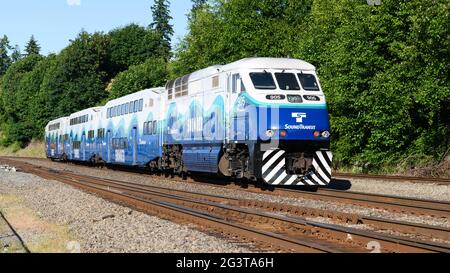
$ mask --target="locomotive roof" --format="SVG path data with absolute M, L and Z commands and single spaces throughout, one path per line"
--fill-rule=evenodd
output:
M 70 117 L 63 117 L 53 120 L 49 121 L 46 126 L 47 127 L 50 125 L 55 124 L 59 122 L 61 123 L 62 122 L 68 119 Z
M 302 60 L 289 58 L 267 58 L 255 57 L 253 58 L 246 58 L 229 64 L 222 67 L 222 70 L 226 71 L 234 69 L 242 68 L 247 69 L 287 69 L 310 70 L 315 70 L 315 67 L 313 65 Z
M 245 58 L 229 64 L 223 65 L 214 65 L 204 69 L 196 71 L 189 75 L 189 80 L 192 81 L 211 76 L 220 72 L 233 70 L 238 69 L 294 69 L 301 70 L 314 71 L 316 67 L 311 64 L 302 60 L 289 58 L 278 58 L 256 57 L 251 58 Z
M 78 117 L 80 115 L 86 114 L 94 112 L 99 112 L 104 108 L 102 107 L 93 107 L 91 108 L 82 110 L 78 112 L 74 113 L 71 114 L 70 117 Z
M 115 104 L 119 102 L 123 102 L 127 101 L 131 99 L 133 100 L 137 98 L 141 98 L 143 95 L 147 95 L 153 93 L 158 95 L 163 93 L 164 92 L 164 88 L 162 87 L 157 87 L 159 88 L 155 88 L 147 89 L 137 92 L 118 98 L 114 100 L 108 101 L 106 105 L 105 106 L 107 107 L 112 104 Z

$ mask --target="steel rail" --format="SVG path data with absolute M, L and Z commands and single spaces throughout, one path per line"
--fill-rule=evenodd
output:
M 333 236 L 341 241 L 346 238 L 348 234 L 352 233 L 352 238 L 356 237 L 359 241 L 364 240 L 376 239 L 383 242 L 383 247 L 386 248 L 400 251 L 400 249 L 411 252 L 428 251 L 447 252 L 448 249 L 428 243 L 418 242 L 401 238 L 397 238 L 390 236 L 384 236 L 341 227 L 326 225 L 309 221 L 307 222 L 279 216 L 273 216 L 258 212 L 253 212 L 248 210 L 242 209 L 205 201 L 190 200 L 183 197 L 166 194 L 156 193 L 152 193 L 153 195 L 157 194 L 158 198 L 170 198 L 165 200 L 167 202 L 173 203 L 173 199 L 199 203 L 208 206 L 214 206 L 230 210 L 239 211 L 242 213 L 253 214 L 261 217 L 265 217 L 280 221 L 291 222 L 291 224 L 300 224 L 312 226 L 318 229 L 324 229 L 333 230 L 334 233 L 340 233 L 340 236 Z M 130 189 L 123 185 L 111 185 L 111 181 L 106 181 L 100 178 L 84 177 L 86 181 L 80 182 L 81 175 L 64 174 L 61 176 L 69 176 L 62 178 L 67 182 L 87 186 L 85 183 L 97 184 L 95 186 L 89 185 L 89 187 L 99 190 L 98 186 L 107 188 L 102 190 L 107 190 L 111 191 L 112 186 L 117 189 L 113 193 L 118 194 L 117 190 L 127 191 L 130 194 L 143 194 L 143 190 L 136 191 L 135 189 Z M 44 176 L 49 175 L 49 171 L 45 172 L 44 168 L 35 168 L 38 169 L 37 173 L 44 172 Z M 50 177 L 61 175 L 61 172 L 54 172 L 50 172 Z M 322 231 L 322 233 L 331 232 L 329 231 Z

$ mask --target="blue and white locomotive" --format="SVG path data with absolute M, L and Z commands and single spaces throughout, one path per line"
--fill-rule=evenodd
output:
M 164 87 L 145 90 L 108 102 L 105 106 L 88 109 L 50 122 L 45 129 L 47 158 L 77 161 L 86 161 L 145 167 L 158 171 L 177 173 L 211 173 L 237 178 L 246 178 L 272 185 L 287 185 L 326 186 L 331 180 L 330 127 L 327 106 L 314 66 L 301 60 L 280 58 L 248 58 L 226 65 L 216 65 L 170 81 Z

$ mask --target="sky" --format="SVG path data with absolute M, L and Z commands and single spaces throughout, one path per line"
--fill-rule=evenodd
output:
M 19 45 L 22 52 L 27 42 L 33 34 L 41 46 L 41 54 L 57 53 L 68 45 L 70 40 L 75 38 L 79 32 L 83 29 L 91 33 L 98 31 L 107 32 L 118 27 L 132 23 L 147 26 L 151 23 L 152 17 L 150 8 L 153 4 L 154 0 L 0 0 L 1 13 L 0 20 L 0 36 L 7 35 L 12 46 Z M 173 40 L 174 46 L 187 32 L 187 15 L 191 7 L 191 0 L 171 0 L 172 23 L 175 33 Z

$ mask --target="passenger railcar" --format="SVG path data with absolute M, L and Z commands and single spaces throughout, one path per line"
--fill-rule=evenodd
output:
M 89 109 L 70 116 L 69 121 L 81 117 L 82 125 L 70 122 L 66 131 L 70 133 L 62 151 L 47 148 L 47 157 L 72 160 L 91 161 L 147 167 L 157 170 L 178 173 L 197 172 L 219 174 L 232 177 L 259 180 L 271 185 L 327 185 L 331 180 L 330 130 L 327 106 L 314 66 L 301 60 L 276 58 L 248 58 L 224 66 L 216 65 L 170 81 L 163 88 L 149 89 L 108 102 L 104 107 Z M 46 137 L 51 141 L 52 132 L 50 126 L 61 121 L 57 120 L 49 123 L 46 129 Z

